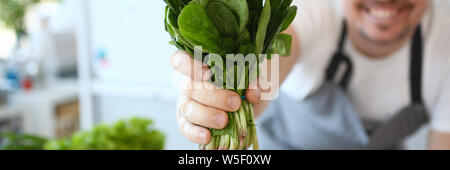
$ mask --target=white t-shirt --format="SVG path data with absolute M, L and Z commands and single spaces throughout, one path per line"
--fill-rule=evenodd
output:
M 410 61 L 410 42 L 387 58 L 381 59 L 371 59 L 356 50 L 348 37 L 345 46 L 345 51 L 353 62 L 354 70 L 348 90 L 349 98 L 363 119 L 378 121 L 386 120 L 403 108 L 411 103 L 409 75 Z M 280 89 L 295 99 L 300 101 L 317 90 L 323 81 L 324 77 L 324 71 L 336 49 L 340 35 L 343 19 L 340 0 L 294 0 L 299 9 L 294 25 L 301 41 L 301 57 Z M 446 0 L 433 0 L 422 22 L 424 41 L 424 62 L 422 86 L 424 102 L 430 114 L 432 129 L 441 132 L 450 132 L 450 3 Z

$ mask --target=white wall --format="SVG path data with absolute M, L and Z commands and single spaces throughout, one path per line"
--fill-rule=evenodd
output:
M 105 51 L 107 60 L 109 61 L 108 66 L 104 66 L 97 62 L 93 64 L 99 79 L 110 82 L 147 83 L 162 85 L 170 84 L 170 77 L 172 71 L 169 66 L 169 57 L 173 52 L 176 49 L 168 44 L 170 37 L 164 30 L 164 21 L 165 5 L 162 0 L 93 0 L 88 2 L 90 3 L 92 47 L 93 55 L 97 55 L 98 51 Z
M 166 149 L 197 149 L 196 145 L 187 141 L 178 130 L 175 117 L 176 104 L 176 96 L 171 86 L 172 70 L 169 63 L 169 57 L 176 49 L 168 44 L 170 37 L 164 30 L 164 21 L 165 3 L 160 0 L 91 0 L 87 2 L 89 6 L 89 35 L 91 43 L 93 76 L 91 84 L 93 100 L 92 105 L 92 110 L 98 123 L 111 123 L 123 118 L 128 118 L 133 116 L 148 117 L 155 120 L 157 128 L 162 130 L 167 135 Z M 106 58 L 102 61 L 98 58 L 99 52 L 103 52 Z

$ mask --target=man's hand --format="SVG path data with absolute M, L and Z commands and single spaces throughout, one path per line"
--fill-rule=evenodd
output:
M 180 131 L 185 136 L 191 141 L 198 144 L 208 144 L 211 136 L 210 132 L 208 128 L 223 129 L 228 123 L 228 119 L 227 112 L 233 112 L 238 111 L 241 105 L 241 97 L 236 93 L 230 90 L 215 88 L 213 84 L 209 83 L 208 81 L 211 76 L 211 72 L 208 66 L 199 61 L 195 60 L 186 53 L 184 52 L 176 52 L 171 58 L 171 64 L 174 69 L 186 76 L 182 94 L 178 101 L 177 108 L 177 113 L 176 117 Z M 246 100 L 254 104 L 261 103 L 260 98 L 260 91 L 257 87 L 257 83 L 251 83 L 252 88 L 246 91 Z

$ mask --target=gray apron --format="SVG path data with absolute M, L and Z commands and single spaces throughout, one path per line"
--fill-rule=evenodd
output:
M 371 150 L 388 149 L 402 149 L 402 143 L 405 138 L 412 134 L 428 121 L 428 115 L 421 96 L 422 64 L 422 38 L 420 26 L 418 27 L 413 39 L 411 50 L 410 77 L 411 95 L 411 104 L 405 107 L 392 117 L 384 122 L 373 122 L 360 119 L 359 115 L 355 110 L 346 93 L 346 89 L 350 81 L 353 69 L 352 63 L 343 50 L 347 30 L 345 22 L 337 50 L 326 70 L 326 77 L 322 85 L 314 94 L 310 95 L 300 102 L 289 98 L 286 94 L 280 93 L 280 97 L 272 102 L 258 123 L 258 130 L 261 149 L 279 150 L 283 150 L 287 149 L 292 150 L 306 149 L 310 150 L 327 149 Z M 336 73 L 340 66 L 346 66 L 345 71 L 340 81 L 335 81 Z

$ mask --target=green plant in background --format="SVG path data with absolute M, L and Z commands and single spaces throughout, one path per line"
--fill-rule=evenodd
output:
M 271 59 L 273 53 L 282 56 L 290 56 L 292 36 L 282 33 L 293 21 L 297 13 L 297 6 L 291 6 L 293 0 L 164 0 L 166 4 L 165 25 L 165 30 L 170 34 L 172 39 L 171 44 L 193 56 L 195 46 L 200 46 L 204 52 L 201 60 L 210 66 L 213 73 L 211 80 L 217 87 L 233 90 L 243 97 L 249 83 L 255 81 L 259 74 L 259 65 L 265 58 L 258 58 L 252 63 L 248 63 L 244 58 L 237 55 L 230 59 L 227 54 L 241 54 L 245 57 L 249 54 L 266 54 L 267 59 Z M 200 149 L 215 150 L 244 150 L 253 145 L 253 149 L 258 150 L 258 143 L 253 113 L 253 106 L 244 98 L 239 112 L 229 113 L 229 124 L 223 129 L 210 129 L 212 136 L 209 144 L 200 146 Z M 216 61 L 222 61 L 222 64 L 217 64 Z M 227 64 L 231 59 L 233 64 Z
M 44 149 L 49 150 L 160 150 L 164 149 L 165 135 L 161 132 L 155 129 L 153 121 L 149 119 L 139 118 L 132 118 L 128 120 L 121 120 L 111 125 L 104 124 L 95 126 L 92 130 L 88 131 L 78 132 L 72 135 L 71 137 L 63 139 L 47 139 L 35 136 L 13 133 L 5 133 L 0 135 L 0 150 L 40 150 Z
M 14 30 L 17 36 L 20 36 L 26 34 L 26 30 L 24 16 L 25 18 L 26 11 L 29 7 L 42 1 L 40 0 L 0 0 L 0 20 L 5 24 L 7 28 L 12 29 Z
M 23 134 L 11 133 L 4 133 L 0 134 L 0 150 L 42 150 L 44 145 L 47 141 L 47 139 L 35 136 Z
M 154 128 L 152 120 L 139 118 L 133 118 L 127 121 L 122 120 L 112 125 L 107 125 L 105 124 L 96 126 L 92 130 L 83 132 L 78 132 L 72 135 L 70 138 L 57 140 L 52 140 L 46 143 L 44 148 L 47 150 L 160 150 L 164 149 L 164 145 L 165 137 L 163 133 Z

